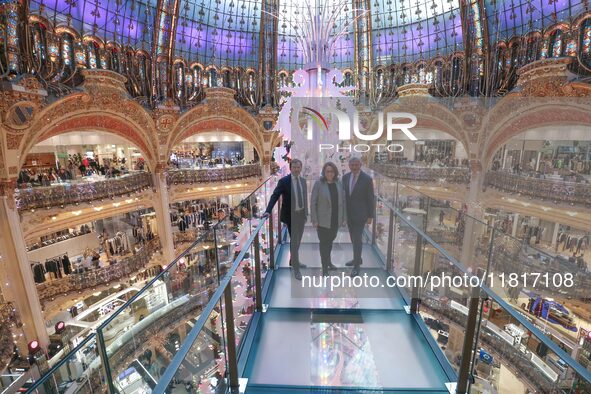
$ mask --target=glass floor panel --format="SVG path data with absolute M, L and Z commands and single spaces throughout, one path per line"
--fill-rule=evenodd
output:
M 398 289 L 390 287 L 381 287 L 370 289 L 349 289 L 345 291 L 331 292 L 329 287 L 323 288 L 311 287 L 301 288 L 303 282 L 294 280 L 290 268 L 278 268 L 273 274 L 273 286 L 265 302 L 271 308 L 317 308 L 322 309 L 326 308 L 349 309 L 373 309 L 402 310 L 405 303 Z M 371 269 L 362 269 L 362 273 L 379 277 L 381 283 L 386 283 L 386 272 L 382 269 L 377 268 Z M 306 268 L 301 270 L 303 275 L 320 275 L 320 269 Z M 340 276 L 343 271 L 348 276 L 350 269 L 331 271 L 332 274 Z
M 302 387 L 340 387 L 354 389 L 402 389 L 435 392 L 446 392 L 445 385 L 447 378 L 435 355 L 414 320 L 403 311 L 365 311 L 342 313 L 326 313 L 317 311 L 269 309 L 265 314 L 255 336 L 245 371 L 249 386 L 254 390 L 261 385 Z
M 318 238 L 317 231 L 310 223 L 305 228 L 301 243 L 317 243 L 319 242 Z M 346 226 L 340 227 L 334 242 L 336 244 L 340 243 L 343 244 L 351 244 L 351 241 L 348 230 Z
M 319 245 L 316 238 L 316 243 L 302 243 L 299 250 L 300 256 L 300 261 L 311 268 L 320 268 L 321 264 L 319 250 Z M 350 267 L 345 267 L 345 263 L 353 259 L 353 254 L 352 243 L 334 243 L 331 258 L 334 265 L 350 270 Z M 370 244 L 364 244 L 362 254 L 363 268 L 384 268 L 381 262 L 377 257 Z M 290 251 L 289 244 L 282 245 L 282 252 L 277 262 L 277 267 L 289 267 Z

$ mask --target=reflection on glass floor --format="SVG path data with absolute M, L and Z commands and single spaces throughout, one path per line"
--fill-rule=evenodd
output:
M 337 314 L 301 310 L 295 311 L 270 310 L 266 314 L 256 336 L 247 367 L 248 386 L 254 389 L 259 385 L 313 387 L 383 388 L 413 389 L 447 392 L 445 385 L 447 378 L 437 361 L 430 347 L 413 320 L 404 311 L 367 311 L 355 313 Z
M 415 318 L 404 310 L 406 302 L 398 289 L 385 287 L 372 290 L 349 289 L 336 295 L 328 289 L 301 289 L 301 282 L 294 279 L 289 268 L 289 243 L 282 246 L 265 301 L 268 306 L 253 334 L 242 376 L 248 378 L 247 393 L 269 393 L 308 392 L 315 389 L 355 392 L 366 390 L 380 390 L 394 392 L 418 392 L 447 393 L 446 383 L 453 380 L 439 362 L 435 353 L 441 351 L 428 341 Z M 316 233 L 313 228 L 307 227 L 300 251 L 300 260 L 309 266 L 301 271 L 303 276 L 320 276 L 320 260 Z M 343 265 L 352 258 L 352 246 L 346 229 L 340 231 L 333 249 L 333 263 L 341 268 L 336 271 L 331 271 L 332 275 L 349 275 L 351 268 Z M 375 275 L 384 280 L 387 274 L 382 261 L 370 244 L 364 244 L 362 274 Z
M 373 289 L 348 289 L 339 293 L 334 297 L 335 290 L 331 292 L 329 286 L 320 288 L 302 288 L 302 282 L 293 280 L 290 268 L 278 268 L 274 274 L 274 281 L 268 301 L 269 308 L 326 308 L 349 309 L 375 309 L 402 310 L 405 304 L 399 291 L 395 288 L 381 287 Z M 385 283 L 386 275 L 385 271 L 378 269 L 363 269 L 361 274 L 376 275 Z M 302 274 L 319 277 L 320 269 L 302 269 Z M 340 275 L 342 271 L 348 276 L 350 269 L 333 271 L 333 275 Z

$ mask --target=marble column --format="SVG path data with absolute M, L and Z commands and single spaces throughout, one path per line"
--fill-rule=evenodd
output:
M 18 345 L 23 355 L 28 353 L 26 343 L 36 339 L 40 342 L 41 347 L 46 349 L 49 344 L 49 337 L 46 329 L 36 286 L 30 264 L 27 257 L 26 246 L 20 223 L 20 217 L 12 193 L 0 193 L 0 268 L 2 272 L 0 286 L 5 300 L 13 303 L 16 308 L 23 326 L 24 341 L 19 341 Z M 12 188 L 8 186 L 3 190 L 8 190 Z
M 174 259 L 175 255 L 172 231 L 172 226 L 170 218 L 170 206 L 168 190 L 164 172 L 157 172 L 153 174 L 154 179 L 153 182 L 155 190 L 154 197 L 154 208 L 156 215 L 158 235 L 162 246 L 162 251 L 165 263 L 168 264 Z

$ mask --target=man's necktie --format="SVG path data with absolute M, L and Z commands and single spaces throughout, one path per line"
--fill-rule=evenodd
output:
M 350 190 L 350 195 L 353 191 L 357 180 L 357 176 L 354 174 L 352 174 L 352 178 Z
M 300 181 L 299 177 L 298 176 L 295 180 L 296 188 L 296 210 L 297 210 L 301 209 L 303 205 L 302 204 L 301 194 Z

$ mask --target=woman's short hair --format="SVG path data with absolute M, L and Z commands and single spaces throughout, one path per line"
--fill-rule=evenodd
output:
M 334 171 L 334 180 L 338 180 L 339 174 L 338 167 L 332 162 L 326 162 L 323 166 L 321 173 L 320 179 L 323 181 L 326 181 L 325 172 L 326 168 L 329 167 Z

